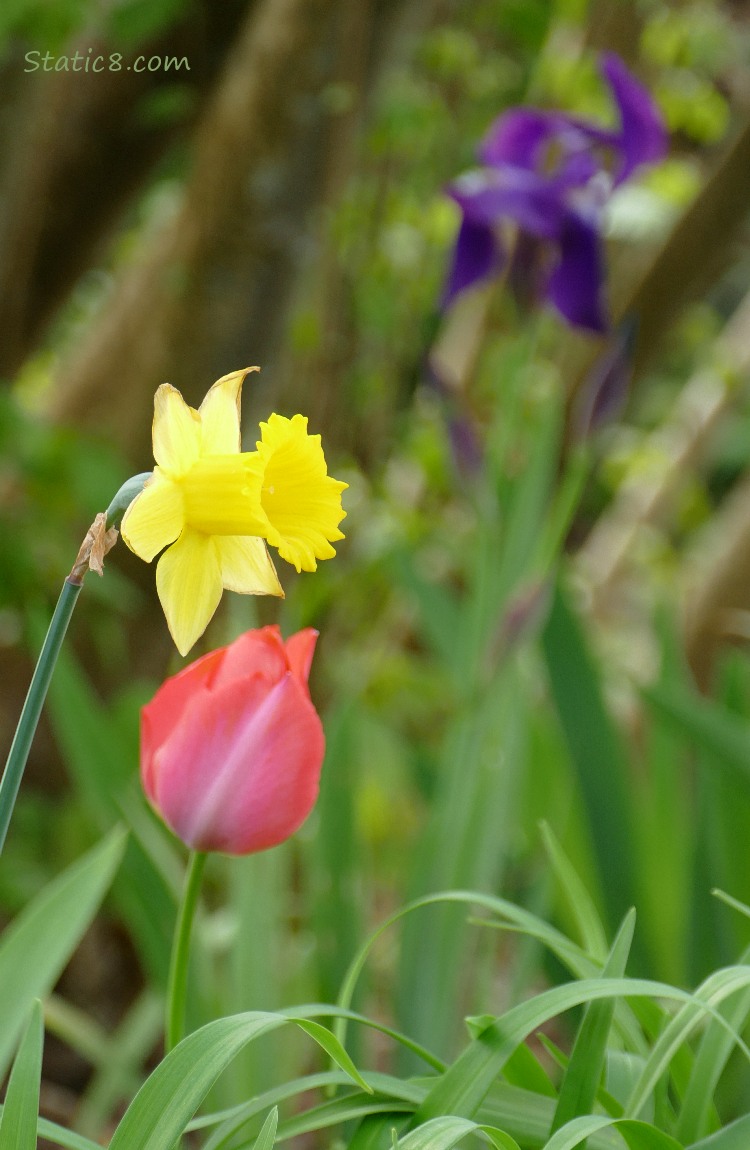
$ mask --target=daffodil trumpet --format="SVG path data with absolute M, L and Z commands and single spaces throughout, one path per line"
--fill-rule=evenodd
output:
M 222 377 L 212 386 L 197 411 L 189 406 L 176 388 L 164 383 L 156 392 L 153 431 L 154 472 L 123 515 L 121 534 L 128 547 L 148 563 L 160 554 L 156 574 L 157 589 L 171 635 L 184 656 L 203 633 L 215 611 L 224 589 L 246 594 L 283 597 L 283 591 L 266 545 L 270 543 L 298 571 L 316 571 L 317 561 L 335 556 L 332 543 L 344 537 L 338 526 L 344 515 L 340 494 L 348 485 L 329 477 L 320 437 L 307 432 L 307 418 L 297 414 L 290 419 L 274 413 L 260 426 L 261 436 L 254 451 L 241 451 L 240 400 L 244 377 L 258 368 L 245 368 Z

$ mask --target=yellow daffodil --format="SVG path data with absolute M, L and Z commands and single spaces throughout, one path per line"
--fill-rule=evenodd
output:
M 173 639 L 181 654 L 186 654 L 206 628 L 219 603 L 223 588 L 246 594 L 284 595 L 264 539 L 298 570 L 315 571 L 316 561 L 335 555 L 331 542 L 344 538 L 337 526 L 345 514 L 341 506 L 341 492 L 348 486 L 328 476 L 319 435 L 308 435 L 306 418 L 298 414 L 289 419 L 273 413 L 262 426 L 256 452 L 240 451 L 240 393 L 248 368 L 224 376 L 213 385 L 197 411 L 187 405 L 178 390 L 165 383 L 156 391 L 153 429 L 154 473 L 126 511 L 121 528 L 123 540 L 140 557 L 149 562 L 162 550 L 156 573 L 157 589 Z

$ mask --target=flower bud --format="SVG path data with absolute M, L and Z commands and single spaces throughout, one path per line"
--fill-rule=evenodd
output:
M 230 645 L 202 657 L 165 682 L 141 713 L 141 772 L 144 789 L 151 804 L 178 837 L 194 850 L 243 855 L 271 848 L 291 836 L 305 820 L 317 800 L 320 771 L 324 753 L 324 736 L 321 721 L 310 699 L 307 682 L 317 636 L 313 629 L 304 629 L 284 642 L 276 625 L 246 632 Z

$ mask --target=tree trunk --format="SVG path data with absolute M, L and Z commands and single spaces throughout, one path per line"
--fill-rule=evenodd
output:
M 331 82 L 337 81 L 349 47 L 340 32 L 350 17 L 348 0 L 260 0 L 249 14 L 217 90 L 198 127 L 185 197 L 176 215 L 123 274 L 80 351 L 64 367 L 50 402 L 55 419 L 99 430 L 119 443 L 139 468 L 148 463 L 151 400 L 156 386 L 168 378 L 192 402 L 198 402 L 214 379 L 234 368 L 255 362 L 272 368 L 253 388 L 257 416 L 265 414 L 274 356 L 283 328 L 287 299 L 300 266 L 309 256 L 308 215 L 323 195 L 339 124 L 331 109 Z M 386 33 L 399 7 L 393 0 L 381 0 L 366 10 L 364 40 L 369 49 L 367 77 L 384 54 Z

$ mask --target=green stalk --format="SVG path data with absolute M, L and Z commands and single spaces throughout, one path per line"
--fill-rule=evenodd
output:
M 57 658 L 82 585 L 71 581 L 69 576 L 64 582 L 32 679 L 0 783 L 0 852 L 2 851 L 31 746 Z
M 176 924 L 172 949 L 166 1001 L 165 1034 L 165 1053 L 169 1053 L 183 1038 L 191 935 L 206 857 L 206 853 L 193 851 L 189 858 L 181 904 Z
M 93 540 L 92 533 L 98 524 L 102 532 L 117 527 L 130 503 L 142 489 L 151 473 L 143 473 L 128 480 L 119 490 L 106 512 L 96 519 L 85 539 L 70 575 L 66 578 L 38 659 L 0 783 L 0 854 L 3 848 L 28 757 L 52 675 L 89 563 Z M 112 531 L 100 555 L 100 560 L 117 538 L 116 531 Z

